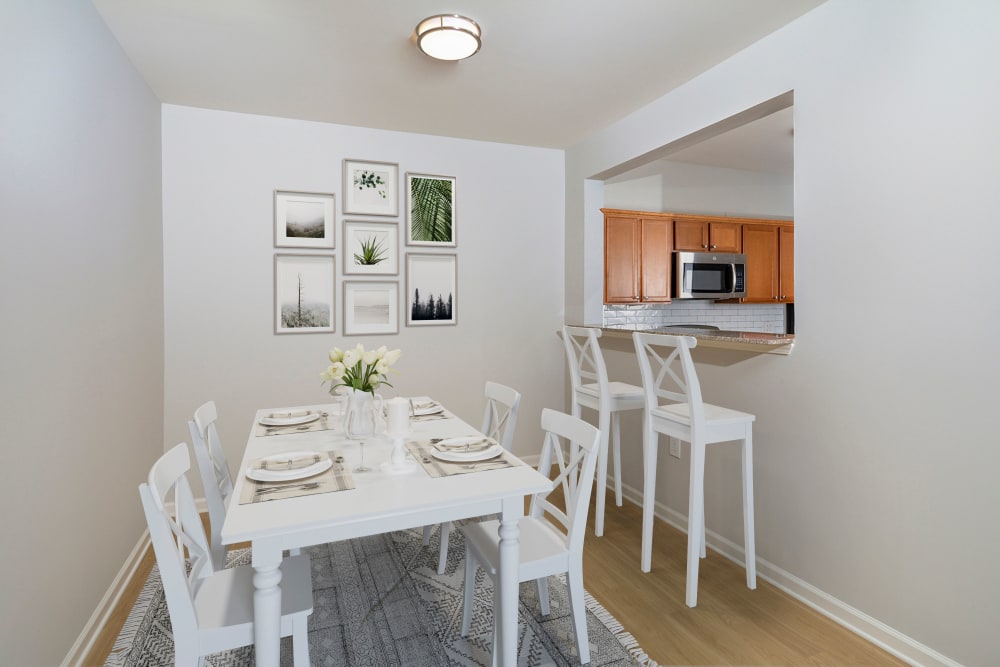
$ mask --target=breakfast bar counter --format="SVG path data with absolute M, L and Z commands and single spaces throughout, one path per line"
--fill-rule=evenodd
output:
M 794 347 L 795 339 L 794 334 L 775 334 L 756 332 L 733 331 L 712 329 L 690 328 L 679 326 L 651 328 L 623 325 L 595 327 L 602 330 L 602 336 L 610 338 L 631 338 L 633 331 L 661 334 L 691 336 L 697 339 L 698 347 L 737 350 L 748 352 L 784 355 L 789 355 Z

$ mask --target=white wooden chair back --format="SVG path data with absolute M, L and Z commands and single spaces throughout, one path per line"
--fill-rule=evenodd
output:
M 217 432 L 217 410 L 213 401 L 209 401 L 198 408 L 194 414 L 194 419 L 188 422 L 193 448 L 204 490 L 209 513 L 211 536 L 211 552 L 215 569 L 222 569 L 225 565 L 226 549 L 221 540 L 221 530 L 226 514 L 226 507 L 233 492 L 233 483 L 229 466 L 221 445 L 221 441 Z
M 521 396 L 519 392 L 507 386 L 488 381 L 485 386 L 485 393 L 486 403 L 481 431 L 498 442 L 505 450 L 511 451 Z
M 690 427 L 693 432 L 705 424 L 705 414 L 700 385 L 690 352 L 698 344 L 694 337 L 644 333 L 634 332 L 633 337 L 645 393 L 647 414 L 651 414 L 654 409 L 671 404 L 688 404 Z
M 598 340 L 602 332 L 597 328 L 565 326 L 562 329 L 562 336 L 567 356 L 571 381 L 571 387 L 574 397 L 581 387 L 588 384 L 596 384 L 603 403 L 610 400 L 608 388 L 608 374 Z
M 600 434 L 598 429 L 576 417 L 547 408 L 542 411 L 541 426 L 545 433 L 538 471 L 550 478 L 553 464 L 558 467 L 550 491 L 533 496 L 529 512 L 530 517 L 554 519 L 566 537 L 568 550 L 572 557 L 582 554 L 590 498 L 596 468 Z M 561 488 L 565 504 L 565 511 L 550 501 L 548 496 L 557 488 Z M 568 440 L 568 447 L 564 449 L 562 439 Z
M 186 475 L 190 467 L 190 457 L 185 443 L 180 443 L 167 452 L 153 465 L 146 483 L 140 484 L 139 491 L 167 602 L 174 637 L 196 637 L 199 628 L 194 601 L 203 579 L 210 576 L 214 570 L 207 539 Z M 170 495 L 173 501 L 173 514 L 167 508 Z M 185 551 L 191 568 L 185 566 Z

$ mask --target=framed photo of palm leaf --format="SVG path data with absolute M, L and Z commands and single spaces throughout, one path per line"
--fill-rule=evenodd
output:
M 407 245 L 456 247 L 455 191 L 456 187 L 456 177 L 410 173 L 406 173 L 407 208 Z
M 399 275 L 398 223 L 392 222 L 345 221 L 343 241 L 345 250 L 344 263 L 344 275 Z
M 434 254 L 406 253 L 406 283 L 407 293 L 405 306 L 407 310 L 406 321 L 407 326 L 452 325 L 457 324 L 457 254 Z
M 344 214 L 387 216 L 399 216 L 398 196 L 398 165 L 393 163 L 362 161 L 350 159 L 344 159 L 343 164 L 344 190 Z

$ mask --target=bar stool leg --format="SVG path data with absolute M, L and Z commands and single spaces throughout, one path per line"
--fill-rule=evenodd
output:
M 608 452 L 610 425 L 610 412 L 599 410 L 599 425 L 600 435 L 596 481 L 595 536 L 603 536 L 604 530 L 604 521 L 607 485 Z
M 686 586 L 686 605 L 694 608 L 697 604 L 697 594 L 700 553 L 703 542 L 701 535 L 701 526 L 703 522 L 703 516 L 705 444 L 692 442 L 691 447 L 688 534 Z
M 641 571 L 648 573 L 651 568 L 651 552 L 655 494 L 658 438 L 659 434 L 650 428 L 645 428 L 643 435 L 643 459 L 644 481 L 642 533 L 641 560 Z
M 621 507 L 623 503 L 622 492 L 621 454 L 620 447 L 620 441 L 621 437 L 620 430 L 620 414 L 615 411 L 612 415 L 613 444 L 614 448 L 613 457 L 614 455 L 615 496 L 616 506 Z
M 748 426 L 745 438 L 742 443 L 743 497 L 744 530 L 745 544 L 745 559 L 747 582 L 748 589 L 756 589 L 756 568 L 754 520 L 752 434 L 752 427 Z

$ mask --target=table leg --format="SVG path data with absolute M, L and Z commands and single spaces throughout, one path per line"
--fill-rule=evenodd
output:
M 515 667 L 517 660 L 519 559 L 519 520 L 523 515 L 523 497 L 519 497 L 504 499 L 501 521 L 498 532 L 500 538 L 499 547 L 500 570 L 499 575 L 499 606 L 497 623 L 500 640 L 498 644 L 500 659 L 497 664 L 507 667 Z
M 253 581 L 254 585 L 254 637 L 256 664 L 260 667 L 278 667 L 280 656 L 281 591 L 280 584 L 282 575 L 280 569 L 282 554 L 280 549 L 269 549 L 254 542 L 252 546 L 252 565 L 254 569 Z

